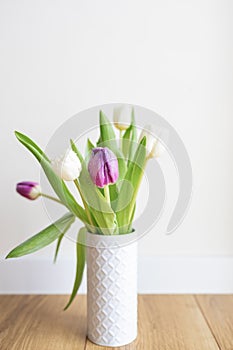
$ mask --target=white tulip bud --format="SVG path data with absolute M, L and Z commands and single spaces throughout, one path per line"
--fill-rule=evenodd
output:
M 121 106 L 114 108 L 113 115 L 113 120 L 116 128 L 122 131 L 127 129 L 131 123 L 132 107 L 128 105 L 121 105 Z
M 139 141 L 140 142 L 145 135 L 146 139 L 146 143 L 147 155 L 147 159 L 153 158 L 157 158 L 161 156 L 165 149 L 163 145 L 156 136 L 155 131 L 155 127 L 151 125 L 146 125 L 142 131 L 140 136 Z
M 80 161 L 76 154 L 73 150 L 69 150 L 66 154 L 51 161 L 51 164 L 52 168 L 57 175 L 62 179 L 68 181 L 72 181 L 78 178 L 80 174 L 82 166 Z

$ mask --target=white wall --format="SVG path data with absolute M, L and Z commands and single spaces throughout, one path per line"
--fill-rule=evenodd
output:
M 233 121 L 232 117 L 233 109 L 232 99 L 233 87 L 233 2 L 225 0 L 200 0 L 154 1 L 121 0 L 115 1 L 103 0 L 93 1 L 69 0 L 63 1 L 1 0 L 0 5 L 0 71 L 0 111 L 1 125 L 0 129 L 1 179 L 0 184 L 1 202 L 1 236 L 0 253 L 1 259 L 13 247 L 48 223 L 48 219 L 40 201 L 30 203 L 15 194 L 14 187 L 18 180 L 39 179 L 39 168 L 33 159 L 16 141 L 13 134 L 14 128 L 28 134 L 44 148 L 56 128 L 68 118 L 78 112 L 91 106 L 111 102 L 126 102 L 141 105 L 154 110 L 168 120 L 178 131 L 188 150 L 192 162 L 194 177 L 194 194 L 190 210 L 182 226 L 172 236 L 166 236 L 162 233 L 166 223 L 164 218 L 157 228 L 140 242 L 140 256 L 188 256 L 227 256 L 233 254 L 233 144 L 232 135 Z M 72 259 L 74 247 L 70 241 L 65 240 L 61 259 Z M 53 252 L 54 245 L 30 257 L 30 262 L 36 259 L 47 260 Z M 9 273 L 9 279 L 14 277 L 15 268 L 10 273 L 2 262 L 1 274 Z M 7 287 L 0 286 L 1 290 L 12 290 Z

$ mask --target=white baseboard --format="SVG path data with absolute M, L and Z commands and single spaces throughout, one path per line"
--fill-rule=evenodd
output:
M 233 256 L 159 256 L 155 257 L 141 257 L 139 260 L 139 272 L 138 289 L 139 293 L 233 293 Z M 75 262 L 68 260 L 58 261 L 56 265 L 47 260 L 34 260 L 27 257 L 14 260 L 4 260 L 0 261 L 0 294 L 7 294 L 69 294 L 72 288 L 75 269 Z M 86 293 L 86 279 L 85 277 L 79 293 Z

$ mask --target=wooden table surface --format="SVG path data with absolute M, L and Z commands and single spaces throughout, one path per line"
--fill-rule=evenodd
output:
M 213 350 L 218 349 L 233 350 L 233 295 L 140 295 L 139 300 L 139 334 L 137 340 L 131 344 L 117 349 L 131 350 L 135 349 L 140 350 Z M 62 311 L 67 301 L 68 296 L 23 295 L 13 296 L 0 296 L 0 350 L 7 350 L 76 350 L 90 350 L 113 349 L 94 345 L 86 339 L 86 296 L 78 296 L 74 303 L 68 311 Z

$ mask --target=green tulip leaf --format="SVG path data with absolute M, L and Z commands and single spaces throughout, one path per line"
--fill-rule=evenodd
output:
M 111 148 L 109 147 L 110 149 L 114 150 L 117 149 L 116 135 L 115 134 L 112 124 L 106 116 L 101 110 L 100 112 L 99 120 L 100 124 L 100 139 L 97 144 L 102 147 L 104 147 L 100 145 L 104 143 L 106 144 L 107 141 L 111 141 L 110 146 L 111 144 Z
M 39 250 L 50 244 L 69 229 L 71 225 L 75 220 L 75 216 L 71 213 L 67 213 L 61 218 L 52 224 L 24 242 L 15 248 L 7 255 L 6 259 L 19 257 L 30 254 Z
M 72 292 L 69 300 L 67 304 L 64 309 L 66 311 L 73 301 L 77 293 L 82 281 L 84 269 L 85 268 L 86 256 L 86 248 L 85 244 L 86 228 L 84 227 L 79 230 L 76 246 L 76 272 L 75 279 Z
M 94 144 L 91 142 L 89 138 L 88 138 L 87 142 L 85 155 L 86 155 L 87 160 L 89 160 L 91 153 L 93 148 L 95 148 Z
M 131 138 L 131 129 L 132 131 L 131 125 L 130 125 L 125 132 L 122 139 L 122 151 L 124 155 L 124 156 L 127 160 L 129 153 L 130 144 Z
M 119 228 L 119 233 L 128 233 L 128 228 L 133 219 L 134 210 L 135 206 L 136 199 L 139 188 L 143 175 L 144 169 L 146 162 L 146 136 L 141 141 L 137 148 L 133 161 L 130 163 L 119 191 L 119 194 L 116 207 L 116 212 L 117 220 Z
M 29 151 L 31 151 L 39 162 L 40 162 L 42 158 L 46 159 L 48 162 L 49 160 L 45 153 L 36 145 L 34 141 L 33 141 L 27 136 L 17 131 L 15 131 L 15 134 L 17 138 L 24 146 L 28 148 Z
M 54 258 L 53 262 L 56 263 L 58 255 L 58 253 L 60 248 L 61 242 L 65 234 L 65 232 L 63 233 L 58 237 L 56 246 Z
M 123 136 L 122 141 L 122 151 L 126 159 L 128 159 L 128 164 L 129 166 L 129 162 L 132 161 L 136 150 L 137 144 L 137 132 L 135 124 L 134 111 L 133 107 L 132 110 L 131 123 L 130 125 L 126 130 Z
M 84 160 L 82 155 L 81 152 L 80 152 L 72 139 L 70 139 L 71 148 L 77 155 L 81 163 L 83 163 Z

